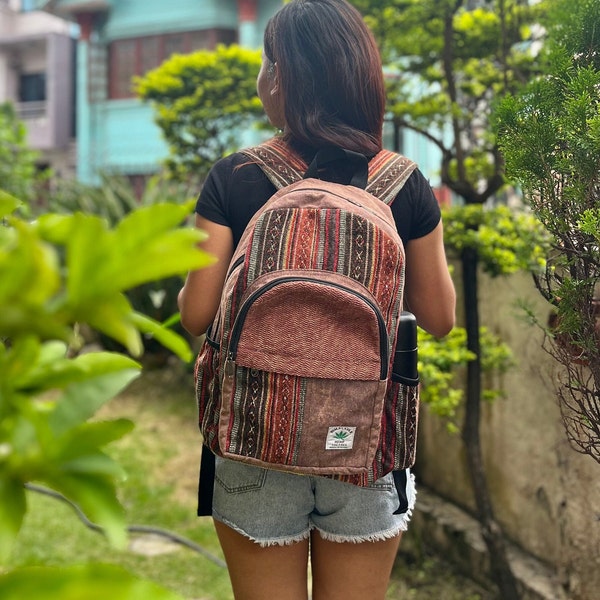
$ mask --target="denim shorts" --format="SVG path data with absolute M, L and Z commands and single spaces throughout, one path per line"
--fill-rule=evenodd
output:
M 413 476 L 407 469 L 404 504 L 407 510 L 400 514 L 393 514 L 399 507 L 399 495 L 391 473 L 368 487 L 361 487 L 323 477 L 306 476 L 265 469 L 240 462 L 216 457 L 216 471 L 213 501 L 213 517 L 264 547 L 274 545 L 285 545 L 308 538 L 312 529 L 316 529 L 324 539 L 337 542 L 353 542 L 378 541 L 394 537 L 406 530 L 415 502 L 416 493 Z

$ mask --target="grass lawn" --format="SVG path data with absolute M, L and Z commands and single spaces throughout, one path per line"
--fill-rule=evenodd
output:
M 95 562 L 118 564 L 132 572 L 181 594 L 187 600 L 232 600 L 231 588 L 211 519 L 195 517 L 196 486 L 199 462 L 200 437 L 198 432 L 191 374 L 178 367 L 154 371 L 147 371 L 123 393 L 102 410 L 99 417 L 126 417 L 137 423 L 134 432 L 111 447 L 111 452 L 126 469 L 128 476 L 121 488 L 121 499 L 126 509 L 129 524 L 150 526 L 169 530 L 198 544 L 208 555 L 168 542 L 163 538 L 141 534 L 132 534 L 128 550 L 117 551 L 110 547 L 101 535 L 84 526 L 70 505 L 33 491 L 28 493 L 29 510 L 16 548 L 9 563 L 0 569 L 29 565 L 68 565 Z M 444 563 L 432 557 L 416 564 L 400 554 L 388 594 L 389 599 L 438 600 L 483 600 L 487 597 L 470 582 L 459 577 Z

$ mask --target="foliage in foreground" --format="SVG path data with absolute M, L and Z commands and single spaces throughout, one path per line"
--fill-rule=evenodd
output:
M 57 183 L 48 197 L 47 210 L 54 213 L 69 214 L 80 212 L 101 217 L 113 227 L 133 211 L 141 207 L 164 203 L 183 204 L 190 201 L 196 195 L 197 190 L 184 183 L 175 181 L 164 176 L 155 176 L 146 183 L 142 194 L 138 197 L 130 182 L 120 175 L 105 172 L 100 174 L 100 185 L 90 186 L 74 180 L 65 180 Z M 161 322 L 172 322 L 175 330 L 181 335 L 187 336 L 179 323 L 177 296 L 183 282 L 181 276 L 176 275 L 140 284 L 127 290 L 126 295 L 134 310 Z M 153 337 L 144 336 L 142 340 L 144 345 L 144 354 L 156 364 L 160 364 L 170 353 Z M 100 342 L 105 349 L 123 349 L 120 345 L 105 336 L 100 336 Z
M 130 432 L 133 424 L 126 420 L 92 421 L 97 410 L 139 374 L 139 366 L 132 358 L 117 353 L 101 352 L 76 355 L 80 341 L 77 334 L 78 326 L 84 323 L 121 343 L 133 357 L 143 351 L 142 334 L 152 335 L 187 361 L 192 353 L 185 340 L 153 320 L 133 310 L 123 291 L 143 283 L 203 266 L 211 260 L 197 248 L 203 232 L 181 226 L 192 205 L 159 204 L 135 210 L 111 229 L 102 218 L 78 213 L 67 215 L 47 214 L 30 223 L 13 214 L 19 203 L 11 196 L 0 191 L 0 399 L 0 558 L 7 558 L 21 527 L 27 510 L 25 484 L 40 481 L 77 504 L 89 519 L 101 527 L 114 547 L 122 547 L 126 540 L 126 524 L 114 485 L 122 475 L 122 468 L 104 452 L 104 446 Z M 49 571 L 43 576 L 73 586 L 75 597 L 112 597 L 110 580 L 99 583 L 96 569 L 83 573 Z M 0 587 L 20 597 L 31 597 L 24 591 L 16 592 L 28 579 L 16 571 L 0 576 Z M 36 598 L 54 598 L 51 586 L 36 591 Z M 138 598 L 140 587 L 132 585 L 131 593 L 118 596 L 124 600 Z M 163 592 L 154 594 L 148 585 L 146 598 L 168 598 Z
M 32 598 L 48 600 L 75 600 L 85 597 L 86 600 L 104 600 L 108 598 L 112 600 L 179 600 L 179 596 L 151 582 L 132 577 L 128 572 L 116 566 L 91 564 L 93 565 L 50 568 L 30 567 L 17 570 L 0 577 L 0 595 L 5 600 L 23 600 L 23 598 Z

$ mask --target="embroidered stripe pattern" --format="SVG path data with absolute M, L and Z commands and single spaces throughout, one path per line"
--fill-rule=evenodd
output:
M 302 434 L 303 396 L 303 383 L 300 377 L 283 376 L 247 369 L 239 369 L 236 376 L 233 407 L 234 414 L 231 420 L 232 428 L 228 435 L 229 444 L 228 451 L 243 456 L 255 458 L 274 464 L 295 464 L 298 450 L 297 445 Z
M 256 222 L 254 234 L 250 241 L 251 248 L 244 276 L 248 284 L 260 276 L 277 269 L 321 269 L 340 273 L 351 277 L 373 291 L 378 303 L 391 309 L 391 290 L 400 283 L 402 256 L 397 247 L 378 229 L 361 217 L 343 211 L 323 209 L 306 209 L 298 210 L 293 208 L 268 211 Z M 384 260 L 376 262 L 377 256 L 383 256 Z M 339 240 L 344 240 L 344 245 L 338 246 Z

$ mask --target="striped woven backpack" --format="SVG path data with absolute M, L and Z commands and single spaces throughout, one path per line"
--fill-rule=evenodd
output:
M 208 331 L 196 363 L 196 388 L 200 425 L 205 445 L 217 455 L 267 468 L 336 478 L 365 487 L 389 472 L 403 470 L 414 462 L 418 400 L 417 380 L 392 380 L 391 369 L 401 312 L 404 281 L 404 250 L 389 206 L 416 165 L 401 155 L 383 150 L 367 164 L 365 157 L 337 149 L 322 150 L 308 168 L 278 137 L 244 152 L 250 161 L 259 165 L 278 190 L 251 219 L 231 260 L 217 316 Z M 350 186 L 316 179 L 323 165 L 341 158 L 358 166 Z

